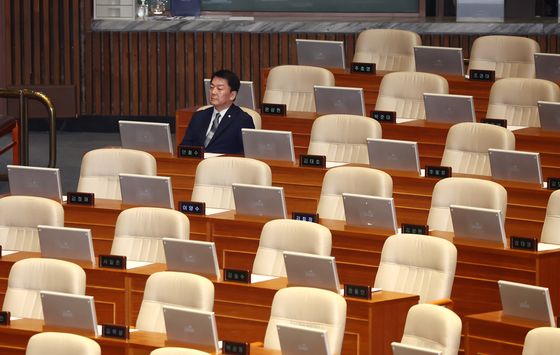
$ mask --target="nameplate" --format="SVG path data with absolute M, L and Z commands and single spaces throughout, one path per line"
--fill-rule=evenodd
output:
M 344 295 L 347 297 L 365 299 L 371 299 L 371 287 L 369 286 L 346 284 L 344 286 Z
M 507 128 L 507 120 L 503 119 L 497 119 L 485 118 L 481 120 L 481 123 L 484 123 L 499 126 L 505 128 Z
M 102 333 L 101 333 L 103 337 L 108 337 L 112 338 L 125 339 L 123 340 L 129 339 L 129 326 L 110 324 L 102 324 Z
M 126 256 L 114 255 L 99 255 L 99 267 L 102 267 L 116 269 L 126 269 Z
M 537 251 L 538 246 L 538 242 L 536 238 L 524 237 L 511 236 L 510 239 L 510 249 L 524 250 L 529 251 Z
M 443 166 L 427 166 L 426 165 L 425 170 L 426 177 L 436 178 L 440 179 L 447 178 L 452 176 L 452 169 L 451 167 Z
M 283 116 L 286 115 L 287 109 L 286 111 L 286 106 L 287 105 L 283 104 L 262 103 L 261 108 L 262 113 L 264 114 L 275 115 L 279 115 Z
M 547 189 L 552 190 L 556 190 L 560 189 L 560 178 L 554 177 L 551 177 L 547 178 Z
M 222 348 L 222 353 L 227 354 L 249 355 L 250 353 L 250 348 L 249 343 L 245 343 L 228 341 L 225 340 L 221 343 L 223 343 Z
M 310 213 L 296 212 L 292 212 L 292 219 L 294 220 L 318 223 L 319 217 L 320 216 L 316 213 Z
M 401 233 L 416 234 L 424 235 L 428 235 L 428 231 L 429 231 L 428 225 L 420 225 L 403 223 L 402 225 L 401 223 Z
M 376 64 L 374 63 L 368 63 L 352 62 L 351 65 L 351 73 L 358 73 L 375 74 L 376 72 Z
M 10 325 L 10 321 L 11 315 L 9 311 L 0 311 L 0 325 Z
M 204 147 L 202 146 L 182 146 L 182 145 L 178 147 L 178 157 L 185 158 L 203 159 L 204 157 Z
M 205 202 L 183 201 L 179 201 L 179 206 L 178 204 L 179 211 L 187 214 L 204 215 L 205 215 Z
M 381 111 L 375 110 L 377 111 L 371 111 L 370 116 L 374 119 L 381 123 L 396 123 L 396 112 L 392 111 Z
M 491 70 L 487 70 L 471 69 L 469 72 L 469 80 L 488 81 L 495 81 L 495 71 Z
M 74 192 L 67 192 L 67 204 L 86 205 L 90 206 L 94 206 L 95 202 L 94 197 L 94 193 Z
M 242 283 L 250 283 L 250 272 L 246 270 L 228 269 L 224 269 L 224 279 L 225 281 Z
M 318 155 L 300 155 L 300 159 L 299 164 L 300 167 L 308 167 L 325 168 L 326 166 L 326 156 Z

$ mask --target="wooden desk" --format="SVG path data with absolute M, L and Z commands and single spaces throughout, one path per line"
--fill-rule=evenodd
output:
M 465 345 L 465 355 L 487 354 L 498 355 L 505 355 L 522 354 L 525 337 L 528 332 L 535 328 L 549 326 L 551 325 L 532 320 L 504 315 L 501 310 L 487 313 L 470 315 L 466 317 L 464 323 L 466 328 Z

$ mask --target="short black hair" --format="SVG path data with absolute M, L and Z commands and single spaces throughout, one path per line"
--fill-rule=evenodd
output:
M 238 76 L 233 72 L 229 70 L 225 69 L 222 69 L 217 71 L 212 74 L 211 80 L 215 77 L 221 78 L 226 80 L 232 91 L 238 92 L 240 87 L 240 80 Z

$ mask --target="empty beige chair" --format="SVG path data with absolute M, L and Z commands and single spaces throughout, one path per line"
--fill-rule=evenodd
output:
M 40 252 L 37 225 L 48 225 L 60 227 L 64 226 L 64 211 L 62 206 L 59 202 L 46 198 L 30 196 L 7 196 L 0 199 L 0 244 L 4 250 L 32 251 L 36 252 Z
M 457 355 L 459 350 L 461 335 L 462 323 L 460 317 L 451 310 L 444 307 L 431 304 L 419 304 L 410 308 L 407 315 L 404 332 L 401 343 L 425 348 L 438 351 L 441 351 L 442 355 Z
M 328 228 L 316 223 L 286 219 L 278 219 L 267 222 L 263 227 L 260 237 L 259 245 L 253 265 L 252 273 L 285 277 L 286 273 L 283 257 L 283 251 L 299 252 L 319 255 L 324 256 L 330 256 L 331 252 L 332 239 L 330 230 Z
M 559 231 L 560 225 L 560 190 L 556 190 L 550 195 L 547 206 L 546 210 L 546 214 L 541 233 L 540 242 L 556 244 L 560 244 L 560 235 Z
M 178 211 L 165 208 L 147 207 L 138 207 L 125 210 L 120 213 L 117 219 L 114 238 L 110 254 L 126 256 L 128 260 L 142 261 L 162 263 L 166 263 L 162 239 L 163 238 L 189 239 L 190 227 L 188 216 Z
M 455 272 L 457 257 L 457 248 L 449 241 L 441 238 L 410 234 L 397 234 L 387 238 L 382 249 L 380 264 L 375 279 L 374 287 L 389 291 L 417 294 L 420 296 L 420 303 L 432 302 L 450 298 Z
M 354 115 L 331 114 L 318 117 L 314 122 L 312 128 L 308 154 L 317 155 L 324 155 L 328 161 L 368 164 L 369 162 L 367 146 L 367 138 L 381 138 L 382 134 L 381 125 L 377 121 L 367 117 Z
M 425 111 L 423 94 L 427 93 L 448 94 L 448 84 L 445 78 L 436 74 L 420 72 L 394 72 L 384 76 L 381 82 L 378 96 L 375 107 L 375 110 L 396 112 L 397 118 L 414 119 L 425 119 Z
M 383 71 L 415 71 L 414 46 L 418 46 L 422 45 L 421 38 L 417 33 L 409 31 L 392 29 L 369 29 L 360 33 L 356 42 L 353 62 L 364 63 L 376 63 L 376 70 Z
M 198 350 L 185 348 L 173 347 L 164 347 L 166 348 L 162 348 L 154 350 L 149 354 L 152 355 L 212 355 L 209 353 Z
M 547 80 L 522 78 L 506 78 L 495 82 L 492 86 L 490 93 L 489 102 L 486 117 L 500 119 L 506 119 L 509 126 L 523 126 L 540 127 L 539 114 L 537 105 L 538 101 L 560 101 L 560 87 L 555 83 Z
M 40 291 L 50 291 L 84 295 L 86 283 L 86 276 L 84 270 L 79 266 L 70 262 L 54 259 L 29 258 L 15 262 L 9 273 L 8 284 L 2 310 L 11 312 L 11 316 L 27 318 L 43 319 L 42 306 L 40 296 Z
M 560 328 L 546 327 L 539 327 L 528 332 L 525 338 L 522 355 L 548 355 L 560 353 Z
M 514 36 L 484 36 L 476 39 L 473 43 L 471 50 L 468 70 L 474 69 L 491 70 L 495 71 L 496 78 L 517 77 L 533 78 L 535 76 L 534 59 L 534 53 L 540 52 L 540 47 L 537 42 L 529 38 Z
M 119 173 L 150 175 L 155 176 L 157 172 L 155 158 L 149 153 L 137 150 L 114 148 L 106 148 L 89 151 L 82 158 L 79 180 L 77 190 L 81 192 L 90 192 L 94 193 L 96 198 L 113 199 L 121 199 L 119 177 Z
M 271 186 L 271 171 L 269 166 L 265 163 L 251 158 L 231 157 L 214 157 L 216 158 L 206 159 L 200 162 L 197 167 L 192 195 L 192 201 L 206 202 L 206 207 L 214 208 L 235 209 L 232 187 L 232 183 L 238 183 Z
M 461 205 L 473 207 L 502 210 L 502 220 L 504 223 L 507 210 L 507 191 L 503 186 L 495 182 L 473 178 L 451 177 L 439 181 L 434 187 L 432 194 L 432 200 L 427 223 L 430 229 L 453 232 L 453 228 L 449 206 L 452 205 Z
M 98 343 L 95 341 L 86 337 L 74 334 L 53 332 L 42 332 L 34 335 L 29 339 L 26 350 L 26 355 L 81 355 L 101 355 L 101 349 Z
M 451 166 L 453 173 L 459 173 L 491 176 L 488 148 L 515 150 L 515 137 L 513 133 L 505 128 L 488 124 L 466 122 L 453 125 L 448 132 L 444 152 L 442 157 L 441 166 Z
M 392 197 L 393 187 L 392 179 L 390 175 L 380 170 L 362 167 L 339 167 L 330 169 L 325 175 L 323 180 L 320 198 L 318 204 L 317 212 L 321 218 L 332 219 L 345 220 L 345 216 L 342 195 L 342 193 L 350 193 L 383 197 Z
M 163 313 L 163 306 L 185 307 L 203 311 L 212 311 L 214 302 L 214 286 L 212 282 L 206 278 L 198 275 L 180 272 L 165 271 L 152 274 L 147 280 L 141 305 L 136 324 L 137 329 L 145 331 L 161 332 L 165 333 L 165 323 Z
M 239 107 L 245 112 L 250 115 L 253 121 L 256 130 L 257 129 L 261 129 L 262 124 L 261 122 L 261 118 L 260 114 L 256 111 L 246 107 Z M 203 110 L 210 107 L 210 105 L 206 105 L 198 108 L 197 111 Z
M 335 86 L 335 80 L 334 75 L 328 70 L 324 68 L 300 65 L 281 65 L 271 69 L 267 78 L 266 87 L 263 98 L 263 103 L 268 103 L 285 104 L 288 111 L 294 111 L 315 112 L 314 85 L 327 86 Z
M 264 343 L 264 348 L 271 349 L 280 350 L 277 328 L 277 324 L 282 324 L 302 326 L 309 326 L 316 329 L 323 329 L 327 331 L 328 348 L 332 354 L 341 354 L 342 342 L 345 328 L 346 316 L 346 302 L 344 298 L 338 294 L 331 291 L 321 289 L 304 287 L 289 287 L 277 291 L 274 297 L 271 309 L 271 314 L 266 331 Z

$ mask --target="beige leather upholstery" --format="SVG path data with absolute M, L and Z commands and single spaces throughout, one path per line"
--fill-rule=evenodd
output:
M 163 245 L 162 238 L 166 238 L 189 239 L 190 227 L 188 216 L 178 211 L 165 208 L 147 207 L 136 207 L 122 211 L 118 216 L 115 228 L 115 233 L 110 254 L 119 255 L 125 255 L 128 260 L 144 261 L 162 263 L 166 263 Z
M 251 158 L 231 157 L 216 157 L 201 161 L 197 167 L 192 195 L 192 201 L 206 202 L 206 207 L 214 208 L 235 209 L 232 188 L 232 183 L 238 183 L 271 186 L 271 171 L 269 166 L 265 163 Z
M 84 270 L 79 266 L 70 262 L 54 259 L 28 258 L 16 262 L 12 267 L 9 274 L 7 291 L 2 308 L 2 310 L 11 312 L 11 316 L 27 318 L 43 319 L 42 305 L 40 298 L 40 291 L 50 291 L 84 295 L 85 290 L 86 276 Z
M 123 173 L 149 175 L 155 176 L 157 172 L 155 158 L 149 153 L 137 150 L 116 148 L 105 148 L 90 151 L 83 156 L 82 160 L 79 180 L 77 190 L 81 192 L 93 192 L 96 198 L 115 199 L 121 199 L 119 177 L 119 173 Z
M 376 63 L 376 69 L 380 71 L 415 71 L 414 51 L 413 47 L 422 45 L 421 38 L 417 33 L 409 31 L 392 29 L 370 29 L 360 33 L 357 39 L 356 44 L 353 62 L 366 63 Z
M 534 61 L 534 53 L 540 52 L 540 47 L 537 42 L 529 38 L 514 36 L 484 36 L 476 39 L 473 43 L 470 56 L 468 70 L 475 69 L 494 70 L 496 74 L 496 78 L 517 77 L 533 78 L 535 76 Z
M 330 169 L 324 176 L 320 198 L 318 204 L 317 212 L 321 218 L 344 220 L 345 216 L 342 197 L 342 193 L 350 193 L 368 195 L 383 197 L 392 197 L 393 187 L 392 179 L 390 175 L 380 170 L 362 167 L 348 167 L 344 166 Z
M 547 80 L 522 78 L 506 78 L 497 81 L 493 84 L 490 93 L 489 102 L 486 116 L 489 118 L 507 119 L 508 125 L 540 127 L 537 101 L 560 101 L 560 87 L 555 83 Z
M 30 196 L 7 196 L 0 199 L 0 244 L 4 250 L 32 251 L 36 252 L 40 252 L 37 227 L 39 225 L 48 225 L 60 227 L 64 226 L 64 211 L 62 206 L 59 202 L 46 198 Z
M 261 117 L 259 113 L 249 108 L 240 106 L 241 109 L 245 112 L 250 115 L 253 121 L 256 130 L 257 129 L 261 129 L 262 124 L 261 121 Z M 198 108 L 197 111 L 203 110 L 210 107 L 212 105 L 206 105 Z
M 206 278 L 198 275 L 180 272 L 165 271 L 152 274 L 148 279 L 145 287 L 144 294 L 136 324 L 136 328 L 144 331 L 165 332 L 165 323 L 163 315 L 163 305 L 170 306 L 193 308 L 197 310 L 208 311 L 212 311 L 214 302 L 214 286 L 212 282 Z
M 380 264 L 376 276 L 374 286 L 384 290 L 414 294 L 419 294 L 421 304 L 450 297 L 454 278 L 457 256 L 457 250 L 453 243 L 441 238 L 410 234 L 397 234 L 386 239 L 382 250 Z
M 493 125 L 478 123 L 465 122 L 453 125 L 448 132 L 445 148 L 442 158 L 441 165 L 446 166 L 451 166 L 453 173 L 459 173 L 483 175 L 487 176 L 491 175 L 488 148 L 515 150 L 515 137 L 513 133 L 505 128 Z
M 401 343 L 430 349 L 442 352 L 442 355 L 457 355 L 459 349 L 461 336 L 462 322 L 458 315 L 451 310 L 444 307 L 431 304 L 419 304 L 410 308 L 407 315 L 404 332 Z
M 308 154 L 317 155 L 325 155 L 328 161 L 368 164 L 369 162 L 366 138 L 381 138 L 382 132 L 381 125 L 377 121 L 367 117 L 354 115 L 331 114 L 317 117 L 312 126 L 310 142 L 308 150 Z
M 423 94 L 430 93 L 447 94 L 449 90 L 447 80 L 443 77 L 436 74 L 420 72 L 395 72 L 384 75 L 380 85 L 378 97 L 376 103 L 375 110 L 388 111 L 393 111 L 397 113 L 397 118 L 418 119 L 425 119 L 425 112 Z
M 334 75 L 328 70 L 324 68 L 300 65 L 281 65 L 271 69 L 269 73 L 263 98 L 263 103 L 287 104 L 286 105 L 288 111 L 294 111 L 315 112 L 314 85 L 327 86 L 335 86 L 335 80 Z
M 286 219 L 278 219 L 267 222 L 263 227 L 260 237 L 259 245 L 252 269 L 252 273 L 285 277 L 286 273 L 283 257 L 283 251 L 290 251 L 329 256 L 331 252 L 332 239 L 330 230 L 328 228 L 316 223 Z
M 560 244 L 560 232 L 559 234 L 560 226 L 560 190 L 556 190 L 550 195 L 547 206 L 546 210 L 546 214 L 541 234 L 540 241 L 544 243 Z
M 173 347 L 164 347 L 166 348 L 162 348 L 154 350 L 149 354 L 152 355 L 212 355 L 209 353 L 198 350 L 185 348 Z
M 528 332 L 525 338 L 522 355 L 543 355 L 560 354 L 560 328 L 546 327 L 539 327 Z
M 505 222 L 505 217 L 507 210 L 507 192 L 505 188 L 499 184 L 491 181 L 471 178 L 451 177 L 439 181 L 434 187 L 432 194 L 432 200 L 427 222 L 430 229 L 453 232 L 453 228 L 449 206 L 452 205 L 464 205 L 466 206 L 502 210 L 502 221 Z
M 42 332 L 34 335 L 29 339 L 26 350 L 26 355 L 81 355 L 101 355 L 101 349 L 98 343 L 95 341 L 86 337 L 74 334 L 53 332 Z
M 279 290 L 275 295 L 272 304 L 271 313 L 266 332 L 264 343 L 264 348 L 280 350 L 277 329 L 277 324 L 284 324 L 302 326 L 306 326 L 323 329 L 327 331 L 327 335 L 328 347 L 332 354 L 340 354 L 344 332 L 346 319 L 346 302 L 344 298 L 338 294 L 331 291 L 321 289 L 304 287 L 290 287 Z

